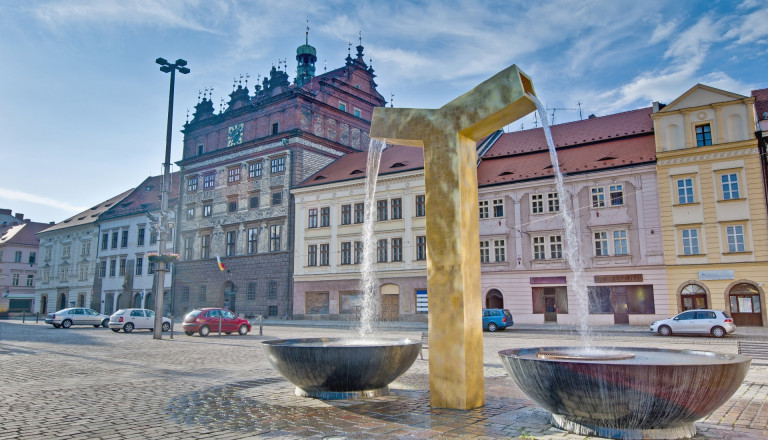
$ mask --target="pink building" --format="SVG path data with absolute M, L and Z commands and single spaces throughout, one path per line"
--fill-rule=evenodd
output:
M 0 314 L 5 315 L 26 312 L 31 314 L 34 309 L 35 287 L 35 279 L 37 267 L 39 240 L 36 233 L 50 226 L 49 224 L 32 222 L 28 219 L 24 220 L 24 215 L 19 213 L 12 215 L 11 209 L 1 209 L 0 215 Z

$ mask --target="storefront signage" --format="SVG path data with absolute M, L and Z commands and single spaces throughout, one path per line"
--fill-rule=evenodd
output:
M 699 280 L 731 280 L 735 279 L 735 274 L 734 270 L 714 270 L 712 271 L 699 271 Z
M 566 277 L 530 277 L 530 284 L 566 284 Z
M 617 275 L 594 275 L 594 283 L 614 283 L 637 282 L 643 282 L 643 274 L 619 274 Z

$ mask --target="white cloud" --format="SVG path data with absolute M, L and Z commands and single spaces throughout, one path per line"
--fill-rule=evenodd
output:
M 21 201 L 34 204 L 43 205 L 69 212 L 73 214 L 84 211 L 86 207 L 75 206 L 65 202 L 46 197 L 19 191 L 2 188 L 0 188 L 0 198 L 13 201 Z
M 659 23 L 655 28 L 649 40 L 649 44 L 655 44 L 663 41 L 670 37 L 676 29 L 678 24 L 676 20 L 674 20 L 667 22 L 663 23 Z
M 768 8 L 763 3 L 760 7 L 743 17 L 738 18 L 738 25 L 732 28 L 726 32 L 725 37 L 731 39 L 736 39 L 735 44 L 751 44 L 756 43 L 766 45 L 765 39 L 768 34 Z

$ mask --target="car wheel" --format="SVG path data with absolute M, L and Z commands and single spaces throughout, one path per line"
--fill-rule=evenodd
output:
M 191 336 L 195 333 L 191 331 L 185 331 L 185 333 L 187 336 Z
M 116 333 L 120 331 L 118 330 L 120 329 L 115 328 L 111 329 L 111 330 Z
M 246 325 L 244 324 L 240 326 L 238 330 L 239 335 L 245 336 L 248 332 L 248 329 Z
M 170 323 L 168 323 L 164 322 L 162 325 L 162 331 L 165 332 L 169 331 L 170 329 Z
M 132 323 L 128 322 L 123 327 L 124 332 L 129 333 L 134 329 L 134 325 Z
M 711 328 L 711 335 L 717 338 L 721 338 L 724 337 L 726 333 L 725 329 L 719 326 L 718 326 Z
M 227 335 L 231 335 L 232 332 L 223 332 Z
M 52 324 L 54 328 L 59 328 L 62 326 L 59 324 Z
M 72 321 L 69 319 L 64 319 L 66 320 L 62 321 L 61 326 L 66 329 L 70 328 L 72 324 Z
M 108 328 L 108 324 L 109 320 L 108 319 L 104 319 L 101 323 L 101 326 L 104 328 Z
M 201 337 L 205 337 L 209 335 L 210 331 L 210 329 L 206 324 L 199 329 L 199 333 Z
M 494 323 L 489 323 L 488 328 L 489 331 L 491 332 L 495 332 L 498 328 L 496 324 Z
M 95 328 L 97 328 L 101 325 L 99 324 L 94 324 L 93 327 Z
M 672 335 L 672 333 L 671 328 L 665 325 L 664 325 L 660 327 L 659 326 L 658 333 L 663 336 L 668 336 Z

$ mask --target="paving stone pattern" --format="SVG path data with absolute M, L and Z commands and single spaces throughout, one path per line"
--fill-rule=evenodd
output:
M 417 438 L 459 439 L 584 439 L 552 427 L 549 413 L 533 404 L 514 384 L 503 369 L 497 351 L 509 348 L 579 344 L 577 336 L 542 334 L 532 330 L 485 333 L 484 347 L 486 406 L 470 411 L 429 408 L 428 349 L 406 374 L 393 383 L 389 396 L 360 400 L 324 401 L 294 396 L 294 387 L 271 368 L 259 342 L 268 339 L 324 336 L 341 337 L 353 334 L 349 330 L 295 326 L 265 326 L 265 335 L 190 337 L 184 335 L 177 324 L 174 339 L 153 340 L 150 332 L 114 333 L 107 329 L 86 327 L 57 330 L 44 324 L 0 321 L 0 416 L 0 440 L 55 438 L 80 439 L 245 439 L 256 438 L 373 439 Z M 739 391 L 711 416 L 697 423 L 697 439 L 766 439 L 768 427 L 768 366 L 754 364 Z M 703 349 L 735 353 L 736 339 L 664 337 L 641 333 L 599 337 L 595 345 Z M 420 338 L 420 331 L 388 329 L 383 336 Z

